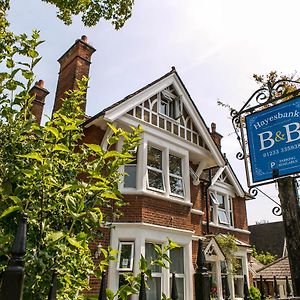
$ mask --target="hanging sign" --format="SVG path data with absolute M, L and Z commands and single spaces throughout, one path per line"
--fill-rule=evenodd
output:
M 300 96 L 246 116 L 246 125 L 248 146 L 250 157 L 252 180 L 254 183 L 263 181 L 278 177 L 300 173 Z

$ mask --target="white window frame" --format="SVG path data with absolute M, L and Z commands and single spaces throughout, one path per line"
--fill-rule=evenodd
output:
M 126 171 L 127 166 L 128 167 L 132 168 L 135 167 L 135 171 L 136 175 L 135 180 L 135 187 L 125 186 L 125 182 L 126 178 L 127 177 L 129 176 L 124 174 L 123 184 L 123 188 L 125 189 L 134 190 L 137 188 L 137 181 L 138 163 L 138 149 L 137 145 L 134 149 L 127 151 L 136 157 L 135 162 L 136 163 L 132 163 L 126 164 L 124 166 L 124 173 L 128 173 Z
M 217 225 L 229 227 L 234 227 L 234 220 L 233 209 L 232 196 L 226 193 L 218 191 L 219 190 L 210 190 L 209 192 L 211 203 L 210 201 L 211 213 L 213 214 L 210 221 Z M 225 208 L 221 208 L 219 205 L 218 196 L 220 196 L 224 197 L 224 204 Z M 227 223 L 226 221 L 222 221 L 220 217 L 220 213 L 224 213 L 227 219 Z
M 180 161 L 181 167 L 180 165 L 181 171 L 181 176 L 174 174 L 172 174 L 170 170 L 170 165 L 168 171 L 169 181 L 170 195 L 181 198 L 184 198 L 185 196 L 185 184 L 183 176 L 183 161 L 182 157 L 179 156 L 171 152 L 170 154 L 170 151 L 168 157 L 170 162 L 170 156 L 172 156 L 180 159 Z M 178 194 L 174 193 L 172 193 L 171 188 L 171 182 L 170 178 L 172 177 L 178 179 L 180 179 L 182 181 L 183 195 Z
M 147 174 L 147 189 L 163 193 L 166 191 L 164 166 L 164 151 L 157 147 L 151 145 L 147 145 L 147 158 L 146 162 Z M 154 167 L 148 166 L 148 148 L 150 147 L 161 152 L 162 165 L 162 169 L 158 169 Z M 163 189 L 159 189 L 154 187 L 151 187 L 149 184 L 149 175 L 148 170 L 155 171 L 153 172 L 161 173 L 162 179 L 162 183 Z
M 159 272 L 151 272 L 151 276 L 154 278 L 160 278 L 161 287 L 160 296 L 161 298 L 163 291 L 163 279 L 164 275 L 163 273 L 163 269 L 161 266 L 161 270 L 160 274 Z M 163 244 L 161 243 L 157 243 L 149 241 L 145 241 L 145 259 L 146 257 L 146 244 L 155 244 L 160 246 L 163 247 Z
M 132 240 L 131 242 L 125 241 L 120 241 L 119 244 L 118 251 L 117 266 L 117 270 L 123 272 L 133 271 L 133 267 L 134 253 L 134 243 Z M 121 261 L 122 247 L 126 245 L 130 245 L 131 247 L 130 261 L 129 268 L 122 268 L 121 265 Z
M 185 258 L 185 247 L 179 245 L 183 252 L 183 273 L 175 273 L 175 278 L 182 278 L 183 280 L 183 291 L 184 299 L 186 300 L 185 296 L 186 294 L 186 277 Z M 171 265 L 169 265 L 169 271 L 170 289 L 170 296 L 171 294 L 172 287 L 171 280 L 172 280 Z M 168 254 L 169 258 L 171 255 L 171 253 L 169 253 L 173 250 L 170 250 Z
M 149 141 L 146 146 L 146 184 L 147 190 L 161 193 L 168 197 L 169 196 L 179 199 L 185 199 L 188 194 L 186 181 L 185 177 L 189 179 L 189 176 L 184 176 L 186 172 L 189 174 L 189 170 L 185 171 L 185 157 L 181 154 L 174 151 L 174 150 L 167 147 L 165 148 L 159 147 Z M 158 169 L 148 166 L 148 149 L 149 147 L 153 148 L 162 152 L 162 170 Z M 148 170 L 152 170 L 156 172 L 161 172 L 162 176 L 164 190 L 157 189 L 153 187 L 149 186 L 149 181 Z M 175 175 L 170 173 L 169 163 L 169 159 L 170 155 L 180 158 L 181 162 L 181 170 L 182 176 Z M 173 176 L 174 178 L 178 178 L 182 180 L 183 190 L 183 195 L 176 194 L 171 192 L 170 176 Z

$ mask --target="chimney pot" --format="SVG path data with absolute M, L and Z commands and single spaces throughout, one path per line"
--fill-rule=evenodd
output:
M 35 97 L 32 104 L 31 111 L 32 113 L 35 117 L 38 124 L 42 123 L 41 122 L 45 100 L 46 96 L 50 93 L 49 92 L 48 90 L 44 88 L 44 81 L 42 80 L 38 80 L 40 81 L 35 82 L 35 84 L 31 89 L 29 92 L 30 95 Z
M 86 43 L 88 43 L 88 39 L 86 35 L 83 35 L 81 38 L 82 41 Z
M 211 136 L 218 148 L 221 149 L 221 143 L 222 135 L 219 134 L 216 130 L 216 123 L 212 122 L 214 123 L 211 123 Z
M 44 88 L 44 80 L 41 79 L 35 83 L 35 85 L 41 88 Z
M 213 121 L 213 123 L 211 123 L 211 132 L 216 132 L 216 125 Z

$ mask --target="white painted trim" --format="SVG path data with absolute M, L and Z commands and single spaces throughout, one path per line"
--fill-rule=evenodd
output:
M 149 223 L 141 222 L 137 223 L 121 222 L 116 222 L 112 223 L 113 226 L 124 227 L 132 228 L 130 227 L 136 228 L 137 226 L 142 227 L 148 228 L 149 230 L 153 229 L 162 231 L 163 232 L 173 232 L 182 234 L 190 236 L 196 231 L 192 230 L 188 230 L 170 227 L 163 226 Z
M 247 230 L 242 229 L 233 227 L 222 226 L 214 224 L 215 223 L 210 222 L 209 225 L 210 226 L 211 226 L 216 228 L 225 229 L 229 231 L 239 232 L 241 233 L 250 234 L 251 232 Z M 207 222 L 206 221 L 202 221 L 202 223 L 204 226 Z
M 204 215 L 204 212 L 200 210 L 196 209 L 193 209 L 192 207 L 191 212 L 192 214 L 201 215 L 201 216 Z
M 222 173 L 224 171 L 225 167 L 220 167 L 213 178 L 212 178 L 211 182 L 211 186 L 213 186 L 216 182 Z
M 166 201 L 171 202 L 185 206 L 193 207 L 193 203 L 185 201 L 183 198 L 175 197 L 171 195 L 167 196 L 166 196 L 162 193 L 156 192 L 152 190 L 141 190 L 127 189 L 121 188 L 120 190 L 123 195 L 129 194 L 127 195 L 142 195 L 158 199 L 161 199 Z
M 107 140 L 113 133 L 112 129 L 108 126 L 107 127 L 105 133 L 103 137 L 100 145 L 103 150 L 105 151 L 107 150 L 108 144 Z

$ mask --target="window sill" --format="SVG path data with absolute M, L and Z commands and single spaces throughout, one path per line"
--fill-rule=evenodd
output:
M 204 215 L 204 212 L 200 210 L 196 209 L 193 209 L 192 207 L 191 212 L 193 214 L 200 215 Z
M 183 198 L 179 198 L 169 195 L 160 194 L 159 192 L 156 192 L 148 190 L 144 190 L 128 189 L 124 189 L 124 188 L 120 190 L 122 194 L 135 195 L 142 195 L 155 198 L 158 199 L 160 199 L 171 202 L 186 206 L 192 207 L 193 205 L 192 203 Z
M 247 234 L 250 234 L 250 231 L 243 229 L 232 227 L 224 226 L 220 225 L 210 222 L 209 225 L 210 226 L 217 228 L 224 229 L 231 231 L 239 232 Z M 204 221 L 201 223 L 204 225 L 208 222 Z

